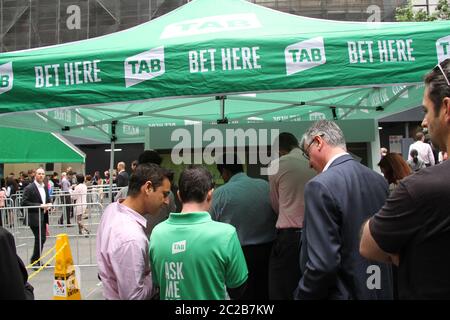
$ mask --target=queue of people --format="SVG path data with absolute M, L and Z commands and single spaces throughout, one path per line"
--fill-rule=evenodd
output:
M 125 164 L 119 163 L 118 170 L 123 188 L 116 200 L 104 210 L 97 233 L 97 260 L 105 299 L 156 299 L 179 300 L 216 299 L 376 300 L 450 298 L 450 254 L 447 249 L 450 242 L 450 187 L 450 162 L 446 161 L 436 165 L 420 134 L 410 149 L 408 162 L 397 154 L 384 150 L 379 165 L 383 176 L 356 161 L 349 153 L 342 129 L 333 121 L 321 120 L 312 124 L 301 136 L 300 143 L 292 133 L 283 132 L 278 136 L 279 156 L 273 163 L 278 169 L 270 174 L 267 181 L 246 176 L 241 159 L 235 154 L 224 154 L 216 166 L 226 184 L 216 188 L 212 175 L 204 166 L 189 166 L 180 173 L 177 189 L 173 189 L 173 173 L 161 167 L 161 159 L 155 150 L 147 150 L 139 158 L 130 177 L 124 174 Z M 426 77 L 423 103 L 426 113 L 421 126 L 428 129 L 432 143 L 445 153 L 450 145 L 450 58 L 435 67 Z M 49 205 L 48 191 L 43 183 L 43 169 L 37 169 L 34 182 L 25 188 L 24 205 L 40 205 L 44 211 Z M 40 220 L 33 217 L 31 227 L 34 232 L 43 226 L 45 213 Z M 35 253 L 46 240 L 36 238 Z M 175 198 L 181 202 L 180 212 L 176 209 Z

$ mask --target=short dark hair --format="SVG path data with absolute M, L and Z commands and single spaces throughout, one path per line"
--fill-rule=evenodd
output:
M 157 164 L 158 166 L 161 165 L 162 161 L 162 159 L 158 152 L 154 150 L 145 150 L 144 152 L 140 154 L 138 160 L 138 164 L 149 163 Z
M 423 137 L 424 139 L 424 135 L 423 133 L 419 131 L 419 132 L 416 133 L 415 138 L 416 141 L 421 141 L 422 139 Z
M 139 164 L 130 178 L 129 183 L 128 195 L 132 197 L 137 196 L 140 192 L 141 187 L 148 181 L 150 181 L 155 189 L 162 185 L 163 180 L 167 178 L 166 174 L 166 170 L 162 168 L 158 165 L 151 163 L 143 163 Z
M 424 83 L 428 87 L 428 91 L 431 102 L 432 101 L 435 113 L 435 117 L 439 116 L 439 112 L 442 104 L 442 100 L 446 97 L 450 97 L 450 87 L 447 82 L 439 67 L 436 65 L 429 73 L 425 75 Z M 448 58 L 443 61 L 439 63 L 445 73 L 445 75 L 450 81 L 450 58 Z
M 277 139 L 278 139 L 279 148 L 280 150 L 284 150 L 289 152 L 293 149 L 295 148 L 299 148 L 299 144 L 298 139 L 291 133 L 287 132 L 283 132 L 281 133 L 280 133 Z
M 76 174 L 76 179 L 78 184 L 83 183 L 85 180 L 85 178 L 83 174 Z
M 228 153 L 230 154 L 223 154 L 219 157 L 216 165 L 219 172 L 222 173 L 224 169 L 226 169 L 232 173 L 233 175 L 244 171 L 242 163 L 236 153 L 232 153 L 232 154 Z
M 206 199 L 208 191 L 210 191 L 214 186 L 213 178 L 211 173 L 205 168 L 201 166 L 197 165 L 191 165 L 183 170 L 180 176 L 179 181 L 179 195 L 183 203 L 193 202 L 200 203 Z

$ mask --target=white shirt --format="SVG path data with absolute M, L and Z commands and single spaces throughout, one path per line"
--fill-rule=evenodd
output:
M 35 179 L 34 182 L 36 185 L 40 194 L 41 198 L 43 204 L 46 204 L 46 195 L 44 187 L 44 184 L 39 184 Z
M 333 161 L 342 156 L 347 155 L 349 154 L 346 152 L 344 152 L 342 153 L 337 154 L 330 159 L 327 163 L 323 170 L 321 171 L 324 172 L 329 168 L 329 167 L 332 163 Z
M 419 140 L 414 143 L 410 145 L 408 155 L 408 160 L 412 160 L 412 158 L 410 154 L 412 149 L 416 149 L 418 152 L 418 158 L 423 161 L 426 163 L 424 164 L 429 164 L 434 165 L 435 161 L 431 146 L 427 143 L 425 143 Z

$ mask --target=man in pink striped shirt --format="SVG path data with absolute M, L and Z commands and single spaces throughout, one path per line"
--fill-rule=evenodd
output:
M 150 271 L 148 253 L 149 241 L 144 231 L 147 221 L 143 215 L 148 214 L 157 214 L 163 205 L 168 203 L 168 196 L 170 192 L 170 183 L 166 175 L 165 170 L 154 164 L 142 164 L 137 167 L 135 172 L 130 178 L 127 198 L 111 204 L 104 210 L 97 233 L 97 258 L 99 274 L 103 285 L 103 296 L 109 300 L 137 300 L 150 299 L 152 295 L 152 283 Z

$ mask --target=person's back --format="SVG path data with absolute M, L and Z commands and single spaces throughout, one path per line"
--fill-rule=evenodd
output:
M 336 221 L 340 226 L 341 246 L 341 259 L 338 274 L 343 287 L 336 287 L 338 291 L 343 289 L 346 294 L 351 294 L 353 299 L 392 299 L 391 276 L 391 268 L 385 264 L 376 263 L 359 256 L 359 238 L 361 225 L 381 208 L 385 201 L 388 194 L 388 185 L 381 175 L 350 158 L 341 165 L 333 165 L 338 159 L 331 165 L 329 169 L 313 178 L 309 183 L 316 183 L 325 184 L 335 199 L 337 212 Z M 379 265 L 381 270 L 381 287 L 385 290 L 371 290 L 367 287 L 368 269 L 370 265 Z
M 413 160 L 408 160 L 407 162 L 410 167 L 412 171 L 416 172 L 420 170 L 421 169 L 426 167 L 425 163 L 421 160 L 417 158 L 417 161 Z
M 248 177 L 245 173 L 237 173 L 226 184 L 220 187 L 215 191 L 211 210 L 214 220 L 231 224 L 237 229 L 238 236 L 242 246 L 248 245 L 265 243 L 273 241 L 276 235 L 275 222 L 276 224 L 276 217 L 270 204 L 269 191 L 269 185 L 267 181 L 260 179 Z
M 155 262 L 152 266 L 153 281 L 160 285 L 161 299 L 170 300 L 178 299 L 185 300 L 224 300 L 226 296 L 226 287 L 238 287 L 246 278 L 246 271 L 243 279 L 241 270 L 246 264 L 242 255 L 240 264 L 233 258 L 242 254 L 236 235 L 235 228 L 228 224 L 212 221 L 207 211 L 197 213 L 171 213 L 169 219 L 159 224 L 154 228 L 150 241 L 150 252 L 151 260 Z
M 426 167 L 425 162 L 418 158 L 418 151 L 415 149 L 411 149 L 409 156 L 410 158 L 407 162 L 411 169 L 415 172 L 421 169 Z
M 414 143 L 410 145 L 409 149 L 409 153 L 408 160 L 412 160 L 411 151 L 415 149 L 418 153 L 418 158 L 424 162 L 426 166 L 430 166 L 435 164 L 435 160 L 432 149 L 430 145 L 430 144 L 424 142 L 424 135 L 422 132 L 418 132 L 415 137 L 416 141 Z
M 212 175 L 204 168 L 199 166 L 193 166 L 186 169 L 180 174 L 178 195 L 183 204 L 182 213 L 171 213 L 169 219 L 157 225 L 153 230 L 150 240 L 150 260 L 154 285 L 160 288 L 160 298 L 168 300 L 186 300 L 225 299 L 227 290 L 231 298 L 237 298 L 242 295 L 248 275 L 245 259 L 234 227 L 230 225 L 213 221 L 207 211 L 210 207 L 212 199 L 213 187 Z

